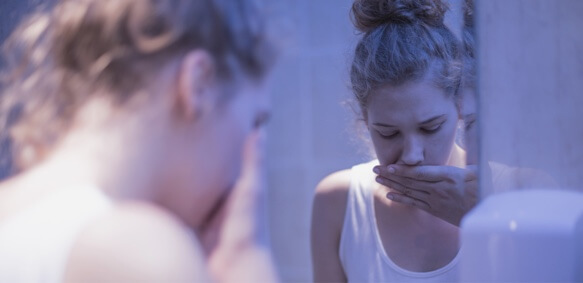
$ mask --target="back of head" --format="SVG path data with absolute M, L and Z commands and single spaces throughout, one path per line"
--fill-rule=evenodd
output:
M 262 78 L 271 64 L 273 47 L 266 34 L 266 26 L 255 2 L 249 0 L 60 0 L 31 16 L 16 29 L 4 47 L 5 59 L 8 67 L 2 78 L 2 93 L 0 104 L 1 131 L 6 134 L 8 127 L 18 157 L 28 145 L 48 146 L 54 143 L 68 126 L 75 113 L 85 103 L 96 95 L 107 95 L 120 107 L 137 95 L 136 90 L 140 88 L 166 64 L 194 49 L 204 49 L 212 56 L 220 79 L 231 79 L 237 68 L 251 78 Z
M 384 85 L 390 85 L 397 86 L 410 81 L 421 79 L 430 71 L 434 72 L 433 77 L 438 86 L 442 87 L 448 95 L 454 95 L 459 83 L 459 50 L 456 38 L 444 24 L 444 16 L 448 6 L 440 0 L 355 0 L 351 13 L 354 25 L 363 35 L 356 48 L 351 70 L 351 81 L 353 90 L 362 109 L 366 109 L 368 98 L 372 92 Z

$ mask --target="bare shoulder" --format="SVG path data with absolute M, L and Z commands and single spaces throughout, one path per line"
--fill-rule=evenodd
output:
M 317 185 L 314 200 L 312 212 L 311 235 L 311 248 L 314 282 L 347 282 L 338 253 L 343 226 L 346 207 L 351 180 L 351 170 L 344 170 L 333 173 L 326 177 Z
M 29 174 L 20 174 L 9 178 L 0 182 L 0 221 L 5 217 L 9 217 L 20 210 L 25 208 L 33 204 L 37 201 L 47 196 L 50 196 L 55 190 L 51 188 L 47 188 L 46 184 L 41 181 L 33 175 Z
M 313 222 L 323 222 L 320 224 L 334 224 L 341 227 L 344 216 L 351 179 L 351 169 L 346 169 L 331 174 L 326 177 L 317 185 L 314 199 L 313 210 Z M 317 223 L 312 223 L 317 225 L 320 225 Z
M 351 170 L 349 169 L 339 171 L 335 172 L 327 176 L 319 182 L 316 188 L 316 195 L 334 195 L 343 193 L 347 194 L 348 190 L 350 186 L 351 178 Z
M 92 223 L 82 231 L 75 243 L 70 255 L 65 274 L 65 282 L 170 282 L 207 281 L 204 265 L 204 255 L 194 235 L 171 214 L 153 205 L 137 203 L 118 206 L 111 212 Z

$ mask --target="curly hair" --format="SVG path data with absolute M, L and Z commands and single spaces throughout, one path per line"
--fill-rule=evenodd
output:
M 216 63 L 219 78 L 225 80 L 232 78 L 235 68 L 241 69 L 252 79 L 260 79 L 272 64 L 275 48 L 269 38 L 265 22 L 256 3 L 251 0 L 59 0 L 46 6 L 30 16 L 14 31 L 5 44 L 3 51 L 6 68 L 1 77 L 0 116 L 0 133 L 8 137 L 14 147 L 12 151 L 15 159 L 22 159 L 27 147 L 45 147 L 54 144 L 70 124 L 73 116 L 92 96 L 107 94 L 120 107 L 139 94 L 135 90 L 160 70 L 160 66 L 184 55 L 190 50 L 200 48 L 209 52 Z
M 422 79 L 430 70 L 437 85 L 445 90 L 446 94 L 455 98 L 460 80 L 460 53 L 458 41 L 451 31 L 444 25 L 444 15 L 448 8 L 446 4 L 439 0 L 356 0 L 353 4 L 351 12 L 352 20 L 355 26 L 363 35 L 356 47 L 350 73 L 351 84 L 353 92 L 362 112 L 366 120 L 366 109 L 369 97 L 380 87 L 387 85 L 397 86 L 410 81 Z

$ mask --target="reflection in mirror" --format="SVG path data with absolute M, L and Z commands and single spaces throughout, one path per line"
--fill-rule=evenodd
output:
M 465 217 L 461 226 L 464 250 L 460 258 L 460 282 L 484 281 L 509 282 L 583 282 L 583 195 L 581 191 L 583 164 L 583 127 L 581 113 L 583 80 L 581 80 L 583 40 L 580 30 L 583 25 L 583 2 L 576 0 L 551 1 L 539 0 L 484 0 L 476 2 L 476 38 L 479 43 L 475 57 L 478 61 L 479 125 L 479 159 L 481 175 L 481 202 Z M 466 94 L 463 99 L 475 97 Z
M 352 20 L 361 35 L 354 52 L 350 75 L 352 88 L 360 113 L 374 147 L 375 159 L 332 174 L 322 180 L 316 189 L 312 219 L 312 255 L 315 281 L 407 281 L 421 276 L 441 281 L 455 281 L 457 277 L 457 258 L 459 247 L 459 225 L 462 218 L 477 202 L 477 181 L 476 154 L 469 157 L 473 164 L 466 166 L 465 151 L 456 144 L 459 118 L 463 116 L 461 104 L 466 104 L 466 125 L 470 125 L 470 118 L 475 119 L 475 107 L 469 108 L 471 100 L 462 101 L 458 89 L 463 73 L 461 66 L 462 49 L 458 40 L 444 22 L 447 5 L 445 1 L 423 0 L 405 1 L 355 0 L 351 12 Z M 471 144 L 478 139 L 475 135 L 464 140 L 471 150 L 477 148 Z M 472 83 L 465 83 L 467 96 L 474 97 Z M 476 133 L 466 130 L 467 136 Z M 464 77 L 469 82 L 474 81 L 468 76 Z
M 463 122 L 463 142 L 467 155 L 467 163 L 470 165 L 478 165 L 479 148 L 478 122 L 477 72 L 477 68 L 475 48 L 474 5 L 472 0 L 464 0 L 463 7 L 463 13 L 464 17 L 461 35 L 462 47 L 462 64 L 463 68 L 462 77 L 459 90 L 461 99 L 461 111 Z M 487 155 L 483 163 L 480 193 L 482 198 L 494 193 L 527 188 L 539 187 L 552 188 L 557 187 L 556 181 L 547 173 L 541 170 L 532 168 L 513 166 L 498 161 L 490 160 Z M 488 93 L 482 92 L 481 95 L 489 95 Z

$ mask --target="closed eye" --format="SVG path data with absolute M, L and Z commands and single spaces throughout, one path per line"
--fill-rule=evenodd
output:
M 471 129 L 474 124 L 475 124 L 475 120 L 471 121 L 469 121 L 465 123 L 465 129 L 467 130 Z
M 377 131 L 380 136 L 385 139 L 391 139 L 397 137 L 399 133 L 398 131 L 393 132 L 389 133 L 383 133 L 379 131 Z
M 441 128 L 443 124 L 443 123 L 439 124 L 438 124 L 431 127 L 425 127 L 421 128 L 421 131 L 424 133 L 429 134 L 433 134 L 438 132 Z
M 463 119 L 465 130 L 469 130 L 470 129 L 475 125 L 476 119 L 476 114 L 467 114 L 469 115 L 465 115 Z

